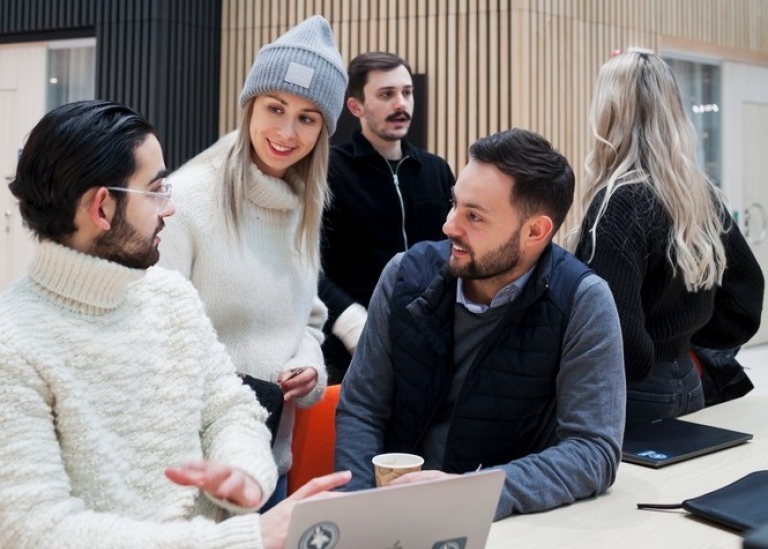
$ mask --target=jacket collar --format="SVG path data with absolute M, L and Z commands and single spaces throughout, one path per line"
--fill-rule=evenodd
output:
M 382 156 L 372 145 L 362 133 L 361 129 L 357 129 L 352 132 L 351 139 L 352 147 L 354 156 L 359 157 L 368 156 L 372 155 L 378 157 Z M 421 162 L 416 148 L 412 146 L 406 139 L 401 139 L 401 147 L 403 158 L 407 156 L 419 162 Z
M 554 257 L 553 254 L 553 245 L 551 242 L 543 251 L 536 264 L 530 278 L 523 289 L 521 295 L 517 298 L 521 305 L 526 306 L 540 297 L 548 290 L 551 282 Z
M 532 271 L 529 278 L 515 302 L 524 307 L 537 299 L 547 291 L 551 281 L 554 257 L 553 252 L 554 244 L 550 243 L 543 251 Z M 440 270 L 439 275 L 432 281 L 422 294 L 426 306 L 435 310 L 444 300 L 451 302 L 451 306 L 455 303 L 457 279 L 447 270 L 447 260 Z M 439 248 L 447 259 L 450 249 L 450 240 L 441 242 Z

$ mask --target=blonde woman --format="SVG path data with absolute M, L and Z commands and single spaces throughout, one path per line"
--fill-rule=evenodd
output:
M 329 140 L 342 108 L 347 76 L 327 20 L 314 15 L 259 51 L 239 98 L 243 113 L 239 129 L 223 137 L 168 178 L 173 185 L 177 217 L 168 223 L 161 247 L 161 265 L 176 269 L 190 279 L 199 292 L 218 333 L 239 371 L 281 384 L 285 403 L 273 450 L 281 478 L 273 497 L 262 510 L 269 508 L 286 495 L 286 475 L 291 465 L 290 448 L 295 406 L 306 407 L 317 403 L 328 380 L 321 350 L 322 328 L 327 312 L 317 295 L 319 260 L 319 227 L 326 196 Z
M 762 271 L 724 204 L 721 194 L 697 165 L 695 130 L 684 109 L 681 94 L 670 67 L 652 52 L 635 50 L 619 54 L 604 64 L 599 73 L 590 113 L 592 144 L 586 158 L 582 208 L 583 221 L 573 244 L 574 252 L 609 283 L 619 312 L 622 327 L 627 383 L 627 419 L 675 417 L 704 407 L 702 383 L 689 354 L 691 343 L 717 348 L 735 347 L 747 341 L 759 328 L 764 286 Z

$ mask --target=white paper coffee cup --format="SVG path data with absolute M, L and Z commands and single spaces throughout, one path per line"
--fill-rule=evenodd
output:
M 421 470 L 424 462 L 423 458 L 417 455 L 404 453 L 388 453 L 384 454 L 380 454 L 372 458 L 375 473 L 376 487 L 385 486 L 395 479 L 407 473 Z

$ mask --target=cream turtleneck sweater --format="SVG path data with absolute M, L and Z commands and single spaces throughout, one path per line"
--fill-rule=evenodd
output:
M 328 311 L 317 296 L 318 269 L 296 252 L 294 241 L 302 209 L 302 199 L 295 189 L 303 188 L 303 182 L 288 182 L 265 175 L 252 164 L 248 172 L 247 204 L 242 213 L 243 232 L 239 241 L 230 234 L 222 222 L 216 191 L 221 165 L 235 138 L 236 133 L 230 133 L 182 167 L 170 177 L 176 214 L 167 219 L 160 249 L 160 265 L 177 270 L 190 279 L 199 292 L 219 336 L 231 355 L 236 368 L 257 378 L 274 381 L 279 373 L 297 367 L 314 367 L 318 373 L 318 382 L 314 390 L 303 398 L 286 403 L 274 445 L 274 453 L 280 474 L 286 473 L 291 465 L 290 447 L 296 405 L 306 407 L 318 402 L 327 383 L 327 375 L 320 345 L 323 339 L 322 328 Z
M 134 270 L 47 241 L 41 244 L 28 274 L 0 296 L 0 547 L 111 547 L 203 547 L 207 548 L 262 547 L 259 516 L 242 509 L 227 509 L 245 514 L 224 520 L 223 502 L 212 501 L 195 488 L 177 486 L 164 477 L 164 469 L 191 460 L 208 459 L 226 463 L 250 473 L 269 495 L 278 479 L 269 446 L 270 435 L 264 424 L 266 412 L 241 383 L 223 346 L 219 343 L 194 288 L 178 274 L 158 268 Z

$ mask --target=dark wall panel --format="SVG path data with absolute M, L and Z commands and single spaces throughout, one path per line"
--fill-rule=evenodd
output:
M 171 168 L 175 168 L 218 138 L 219 89 L 221 26 L 221 0 L 0 0 L 0 43 L 8 43 L 92 36 L 96 36 L 96 97 L 124 102 L 142 112 L 156 127 L 165 151 L 166 163 Z
M 94 27 L 96 20 L 96 6 L 100 4 L 100 0 L 0 0 L 0 37 L 4 43 L 15 34 L 33 33 L 37 35 L 48 33 L 58 34 L 75 31 L 86 32 Z
M 166 152 L 166 163 L 174 168 L 214 141 L 218 135 L 219 67 L 221 16 L 220 2 L 207 0 L 136 0 L 129 2 L 122 0 L 103 0 L 101 23 L 96 30 L 97 42 L 100 46 L 97 56 L 97 64 L 107 77 L 98 77 L 97 92 L 99 96 L 112 98 L 136 106 L 156 125 Z

